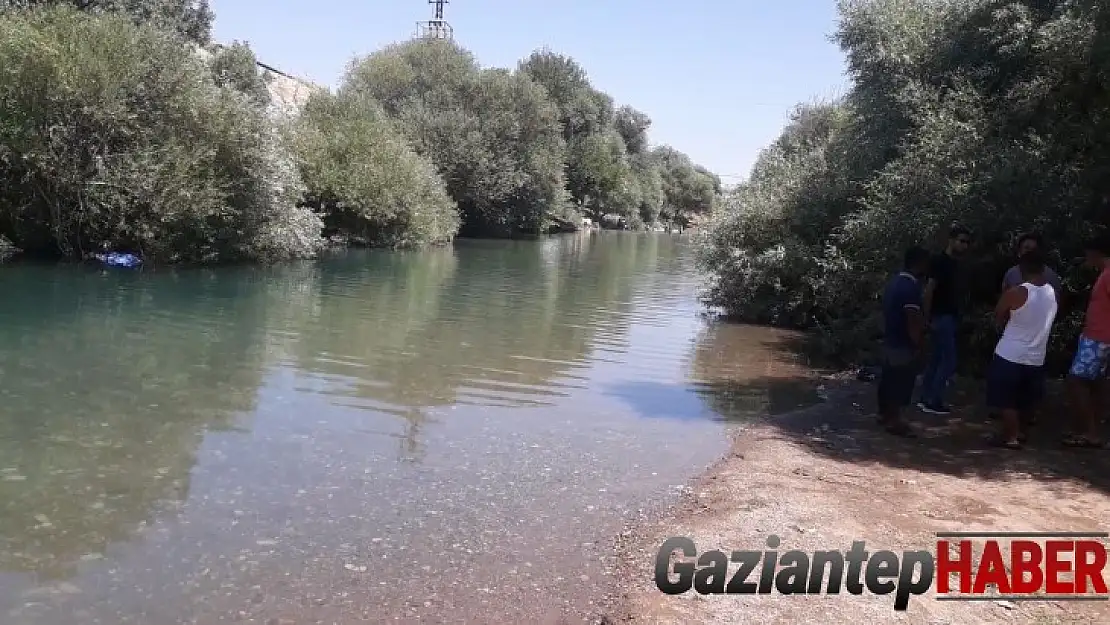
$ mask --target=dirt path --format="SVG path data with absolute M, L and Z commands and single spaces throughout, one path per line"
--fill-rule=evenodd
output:
M 868 549 L 927 550 L 939 531 L 1105 531 L 1110 520 L 1110 452 L 1060 450 L 1053 427 L 1043 425 L 1026 451 L 990 450 L 980 441 L 991 422 L 980 410 L 966 409 L 946 419 L 911 414 L 923 437 L 911 442 L 877 433 L 872 416 L 873 385 L 851 381 L 832 384 L 831 399 L 818 406 L 749 426 L 737 433 L 731 454 L 695 483 L 670 516 L 631 531 L 622 542 L 620 563 L 625 590 L 622 608 L 612 621 L 654 624 L 847 623 L 870 619 L 930 625 L 984 623 L 1110 623 L 1109 602 L 1046 602 L 1000 605 L 995 602 L 959 603 L 934 601 L 929 594 L 912 598 L 907 612 L 894 613 L 892 595 L 831 596 L 734 595 L 702 596 L 693 591 L 673 597 L 662 594 L 651 579 L 655 555 L 664 539 L 681 535 L 693 538 L 700 552 L 711 548 L 763 550 L 768 534 L 781 536 L 782 550 L 849 549 L 853 540 L 867 540 Z M 1053 424 L 1062 411 L 1049 408 L 1041 420 Z

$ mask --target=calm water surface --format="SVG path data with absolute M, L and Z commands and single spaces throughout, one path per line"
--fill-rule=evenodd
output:
M 749 328 L 708 327 L 697 317 L 696 280 L 687 244 L 679 236 L 603 233 L 529 242 L 459 242 L 454 248 L 408 253 L 351 253 L 323 261 L 268 268 L 127 272 L 71 267 L 0 267 L 0 622 L 6 625 L 423 622 L 493 623 L 565 618 L 590 612 L 591 589 L 605 582 L 610 541 L 623 522 L 668 501 L 677 487 L 724 451 L 723 420 L 780 409 L 808 396 L 800 388 L 767 383 L 785 367 L 773 335 Z

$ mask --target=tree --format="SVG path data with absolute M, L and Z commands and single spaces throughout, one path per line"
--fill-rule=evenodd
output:
M 557 111 L 543 90 L 524 73 L 497 69 L 481 70 L 471 54 L 449 41 L 415 41 L 389 47 L 352 64 L 340 92 L 367 95 L 378 100 L 419 153 L 432 161 L 447 184 L 447 190 L 460 207 L 464 234 L 508 234 L 515 230 L 541 230 L 546 219 L 561 212 L 565 203 L 563 156 L 565 150 L 558 123 Z
M 221 46 L 212 57 L 210 64 L 217 84 L 234 88 L 244 93 L 260 106 L 267 106 L 271 101 L 271 95 L 265 79 L 259 69 L 256 56 L 246 43 L 234 42 L 229 46 Z
M 854 87 L 841 101 L 800 108 L 780 138 L 760 156 L 748 184 L 730 194 L 704 241 L 700 263 L 716 277 L 708 301 L 741 318 L 763 319 L 815 329 L 830 353 L 848 358 L 864 355 L 878 333 L 877 297 L 882 284 L 908 244 L 941 244 L 947 224 L 958 220 L 976 231 L 977 247 L 969 260 L 973 327 L 964 349 L 987 356 L 997 336 L 983 314 L 995 300 L 998 280 L 1011 261 L 1012 244 L 1020 231 L 1039 230 L 1054 244 L 1066 285 L 1082 284 L 1069 260 L 1080 254 L 1084 237 L 1110 227 L 1108 146 L 1090 139 L 1110 131 L 1110 27 L 1103 5 L 1092 1 L 1034 0 L 857 0 L 842 2 L 837 40 L 847 56 Z M 1077 308 L 1061 311 L 1050 353 L 1049 366 L 1064 366 L 1082 314 L 1082 297 L 1072 297 Z
M 324 92 L 312 96 L 301 115 L 295 134 L 299 163 L 308 191 L 307 200 L 323 218 L 327 235 L 348 237 L 361 244 L 396 247 L 449 242 L 460 227 L 457 209 L 431 163 L 417 154 L 393 126 L 379 103 L 364 94 L 346 93 L 338 96 Z
M 44 11 L 12 12 L 0 15 L 0 182 L 0 233 L 26 252 L 77 257 L 108 248 L 141 252 L 152 261 L 211 261 L 312 256 L 319 244 L 320 223 L 310 211 L 296 207 L 302 188 L 292 161 L 274 124 L 240 92 L 216 85 L 208 68 L 196 55 L 183 54 L 180 41 L 150 26 L 137 26 L 121 15 L 88 16 L 66 7 Z
M 205 45 L 209 43 L 214 15 L 210 8 L 208 0 L 0 0 L 0 12 L 43 7 L 71 6 L 77 9 L 95 14 L 120 13 L 127 15 L 140 24 L 148 24 L 177 33 L 198 44 Z
M 648 150 L 648 131 L 651 125 L 651 119 L 645 114 L 627 105 L 617 109 L 614 123 L 617 131 L 623 139 L 628 152 L 635 155 L 642 154 Z

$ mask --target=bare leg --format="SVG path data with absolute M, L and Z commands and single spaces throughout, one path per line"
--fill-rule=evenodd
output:
M 1107 393 L 1110 389 L 1105 377 L 1102 377 L 1093 384 L 1091 412 L 1092 427 L 1097 428 L 1092 434 L 1097 433 L 1097 429 L 1100 423 L 1104 421 L 1106 416 L 1104 408 L 1106 405 Z
M 1000 411 L 1002 419 L 1002 440 L 1007 444 L 1018 444 L 1021 432 L 1020 423 L 1020 414 L 1017 410 L 1011 409 L 1005 409 Z
M 1073 416 L 1075 428 L 1075 433 L 1086 437 L 1091 440 L 1096 440 L 1098 432 L 1097 420 L 1095 416 L 1095 404 L 1094 397 L 1096 389 L 1090 382 L 1074 377 L 1069 377 L 1067 383 L 1069 396 L 1074 408 Z

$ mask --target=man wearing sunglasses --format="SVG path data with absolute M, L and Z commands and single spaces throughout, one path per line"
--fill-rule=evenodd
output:
M 960 316 L 960 306 L 963 293 L 962 267 L 960 261 L 966 254 L 971 244 L 971 230 L 954 223 L 950 229 L 946 249 L 932 259 L 924 296 L 924 314 L 929 323 L 931 354 L 925 370 L 918 408 L 924 412 L 940 415 L 951 414 L 951 409 L 945 401 L 947 387 L 957 368 L 957 332 Z

